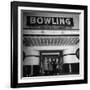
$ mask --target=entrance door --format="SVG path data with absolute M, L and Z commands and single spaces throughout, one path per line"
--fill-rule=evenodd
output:
M 60 52 L 56 53 L 51 53 L 45 52 L 47 53 L 42 53 L 41 56 L 41 65 L 42 73 L 45 75 L 55 75 L 60 74 L 61 68 L 62 58 L 61 60 Z

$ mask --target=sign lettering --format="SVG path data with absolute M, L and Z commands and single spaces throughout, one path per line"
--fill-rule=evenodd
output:
M 26 24 L 29 26 L 35 26 L 39 25 L 37 26 L 42 25 L 50 25 L 63 26 L 74 26 L 73 22 L 73 18 L 63 17 L 48 17 L 34 16 L 27 16 L 27 20 Z

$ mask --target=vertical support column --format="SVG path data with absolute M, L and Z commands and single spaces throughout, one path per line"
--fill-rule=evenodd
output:
M 33 76 L 33 65 L 31 65 L 31 76 Z
M 70 62 L 69 65 L 69 73 L 72 73 L 72 68 Z
M 65 73 L 67 73 L 71 74 L 72 72 L 72 65 L 71 67 L 72 63 L 73 57 L 70 55 L 67 54 L 71 54 L 73 50 L 73 48 L 69 48 L 71 49 L 67 49 L 63 51 L 63 54 L 66 56 L 63 57 L 64 61 L 64 65 L 66 65 L 66 67 L 64 69 Z
M 40 73 L 43 74 L 44 72 L 43 64 L 43 60 L 41 52 L 40 53 Z

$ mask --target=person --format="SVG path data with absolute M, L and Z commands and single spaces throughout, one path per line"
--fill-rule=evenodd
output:
M 45 75 L 48 75 L 48 59 L 49 58 L 45 57 L 44 62 L 44 69 Z
M 48 67 L 49 75 L 52 75 L 53 68 L 51 62 L 51 57 L 49 57 L 48 62 Z
M 53 75 L 57 74 L 56 73 L 56 68 L 57 64 L 56 66 L 56 61 L 53 57 L 52 61 L 53 71 Z

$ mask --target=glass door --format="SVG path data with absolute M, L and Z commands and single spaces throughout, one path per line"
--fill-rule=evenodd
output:
M 62 58 L 60 54 L 55 54 L 51 53 L 51 54 L 46 53 L 43 55 L 42 53 L 41 58 L 41 73 L 44 75 L 57 75 L 61 74 L 62 68 L 62 61 L 63 63 Z

